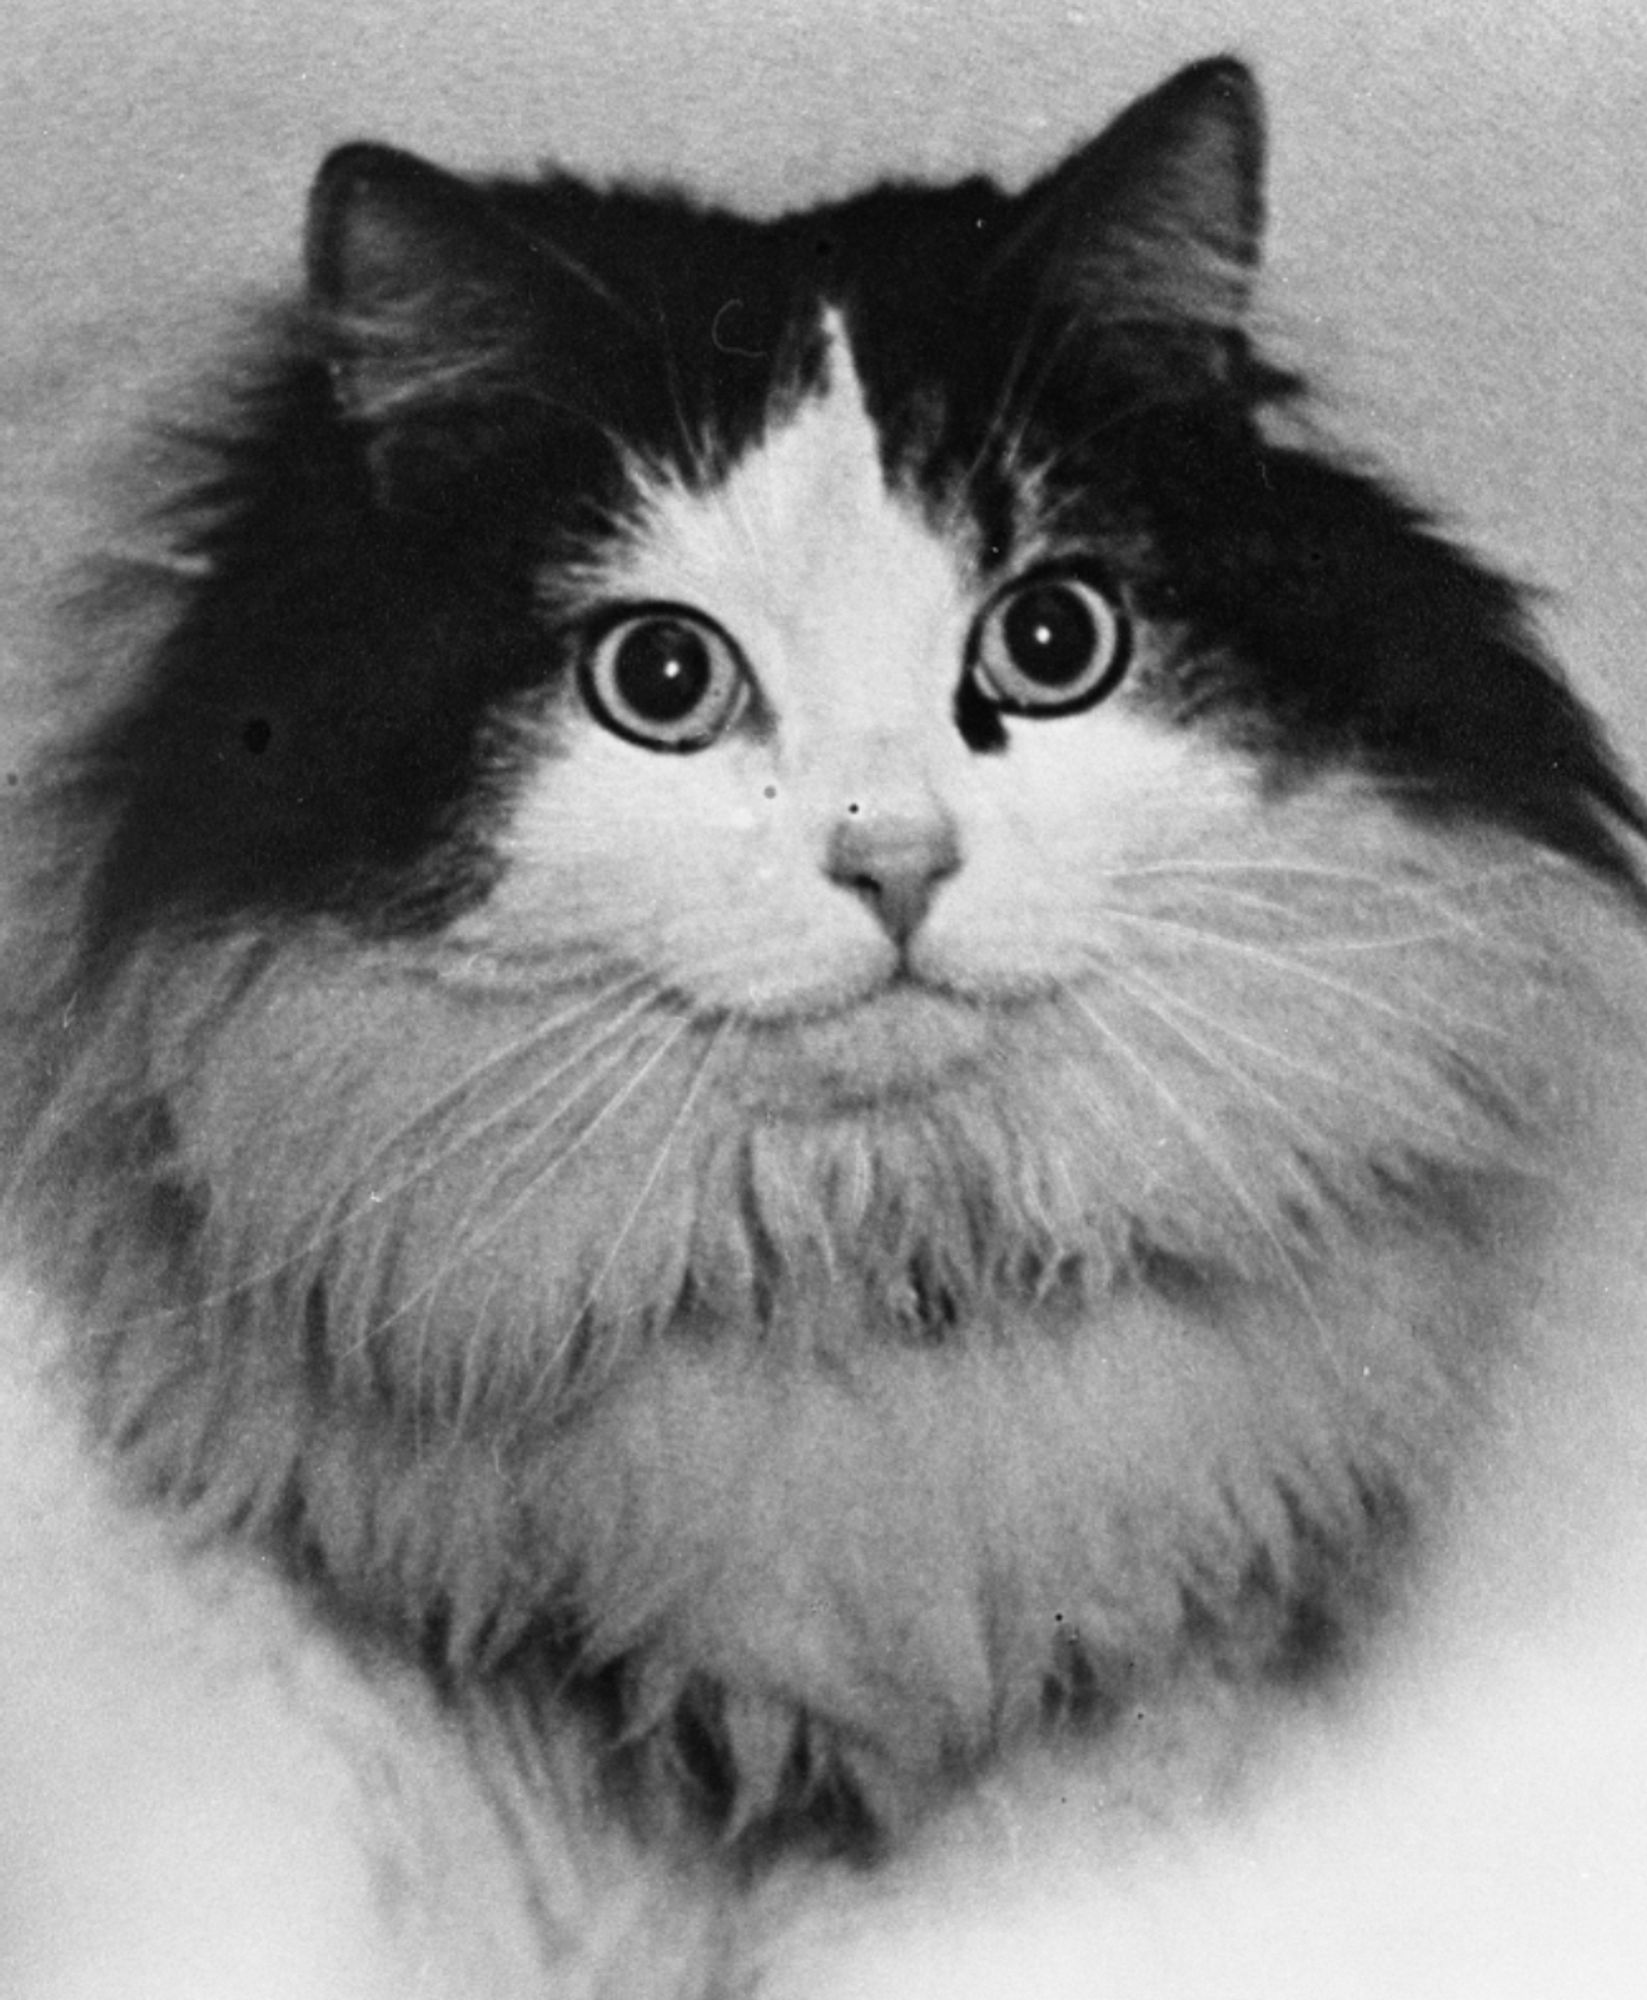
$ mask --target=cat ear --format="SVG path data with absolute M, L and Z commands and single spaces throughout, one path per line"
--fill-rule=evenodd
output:
M 1008 247 L 1008 257 L 1035 256 L 1045 284 L 1088 321 L 1150 323 L 1234 331 L 1244 322 L 1263 235 L 1263 106 L 1255 79 L 1240 61 L 1225 57 L 1193 64 L 1129 107 L 1098 138 L 1020 198 L 1026 219 Z
M 339 399 L 348 414 L 372 422 L 388 420 L 409 406 L 451 400 L 499 373 L 517 350 L 530 315 L 531 247 L 480 189 L 407 153 L 376 144 L 355 143 L 331 153 L 317 176 L 310 198 L 306 246 L 309 298 L 327 345 Z

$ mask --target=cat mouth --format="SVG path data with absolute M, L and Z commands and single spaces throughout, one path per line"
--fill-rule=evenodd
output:
M 740 1088 L 771 1111 L 862 1111 L 929 1097 L 977 1073 L 998 1052 L 996 1011 L 980 1000 L 901 968 L 862 992 L 743 1023 L 738 1064 Z
M 901 960 L 891 971 L 864 982 L 843 996 L 832 997 L 814 1004 L 800 1003 L 783 1018 L 798 1022 L 842 1019 L 882 1005 L 917 1005 L 929 1001 L 965 1005 L 958 993 L 946 983 L 916 971 Z

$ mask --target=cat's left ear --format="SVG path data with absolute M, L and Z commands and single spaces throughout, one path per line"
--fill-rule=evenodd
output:
M 1263 223 L 1264 122 L 1261 97 L 1252 74 L 1235 58 L 1221 57 L 1190 66 L 1129 107 L 1089 144 L 1019 198 L 1022 219 L 1000 262 L 1020 270 L 1033 263 L 1043 295 L 1049 291 L 1089 322 L 1236 331 L 1244 322 L 1260 255 Z
M 529 244 L 477 186 L 399 150 L 368 142 L 338 148 L 323 164 L 310 195 L 306 244 L 309 301 L 326 345 L 340 402 L 348 414 L 378 427 L 436 402 L 452 401 L 506 371 L 530 317 L 530 303 L 542 275 Z

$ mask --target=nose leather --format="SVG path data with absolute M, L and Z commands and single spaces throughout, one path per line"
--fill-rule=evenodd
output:
M 843 816 L 830 833 L 825 865 L 828 878 L 866 903 L 895 943 L 904 945 L 926 918 L 938 889 L 961 865 L 960 843 L 952 820 L 939 810 L 917 813 L 876 812 L 866 807 Z

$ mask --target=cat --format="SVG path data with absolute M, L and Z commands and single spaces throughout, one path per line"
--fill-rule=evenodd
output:
M 788 1929 L 896 1871 L 984 1801 L 1080 1792 L 1087 1840 L 1114 1856 L 1228 1798 L 1371 1671 L 1444 1553 L 1534 1342 L 1621 1036 L 1610 964 L 1647 902 L 1633 851 L 1647 818 L 1594 721 L 1544 654 L 1518 590 L 1313 433 L 1301 383 L 1253 335 L 1263 201 L 1262 106 L 1248 71 L 1221 57 L 1175 75 L 1027 190 L 896 185 L 756 221 L 660 189 L 456 176 L 376 143 L 333 153 L 313 188 L 304 294 L 265 315 L 176 503 L 156 575 L 109 574 L 71 616 L 88 657 L 132 656 L 34 785 L 16 824 L 39 860 L 10 954 L 12 1201 L 53 1392 L 78 1410 L 98 1475 L 88 1536 L 175 1579 L 209 1659 L 213 1703 L 251 1698 L 270 1765 L 288 1727 L 364 1916 L 436 1990 L 699 1994 L 759 1990 Z

